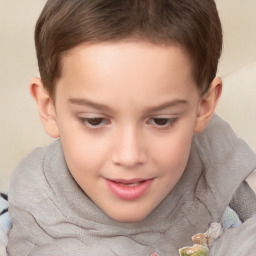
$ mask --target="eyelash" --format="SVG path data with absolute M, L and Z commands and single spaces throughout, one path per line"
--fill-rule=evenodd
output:
M 167 129 L 173 127 L 178 120 L 177 116 L 176 118 L 164 118 L 158 117 L 160 118 L 151 118 L 148 123 L 149 124 L 157 128 L 163 129 Z M 157 124 L 156 120 L 157 121 L 163 122 L 162 121 L 164 122 L 161 124 Z
M 90 130 L 96 130 L 104 127 L 104 126 L 109 124 L 111 122 L 109 121 L 105 118 L 99 117 L 95 117 L 93 118 L 79 118 L 80 121 L 83 125 Z M 95 122 L 96 120 L 96 124 L 92 124 L 92 122 Z
M 94 131 L 103 128 L 111 123 L 108 119 L 101 117 L 95 117 L 93 118 L 79 118 L 80 122 L 88 129 Z M 174 126 L 178 120 L 178 118 L 164 118 L 158 117 L 160 118 L 152 118 L 147 121 L 147 124 L 159 129 L 166 129 L 170 128 Z M 163 124 L 156 123 L 159 122 Z M 94 124 L 91 123 L 95 122 L 94 123 Z

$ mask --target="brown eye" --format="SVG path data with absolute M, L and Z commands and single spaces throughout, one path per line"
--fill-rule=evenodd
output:
M 88 118 L 84 117 L 80 117 L 78 118 L 81 124 L 86 128 L 91 131 L 96 131 L 102 128 L 109 126 L 111 124 L 111 120 L 107 118 L 101 117 L 94 117 Z
M 102 124 L 104 120 L 103 118 L 88 118 L 87 121 L 88 124 L 92 126 L 98 126 Z
M 160 126 L 164 126 L 168 124 L 169 120 L 170 119 L 164 118 L 154 118 L 153 121 L 156 125 Z
M 171 127 L 177 122 L 178 118 L 174 117 L 176 118 L 166 118 L 160 117 L 158 118 L 153 118 L 148 121 L 148 125 L 149 124 L 157 128 L 169 128 Z

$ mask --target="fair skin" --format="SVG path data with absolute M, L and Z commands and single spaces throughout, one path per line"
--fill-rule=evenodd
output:
M 191 61 L 182 48 L 175 46 L 159 46 L 144 42 L 118 42 L 87 45 L 81 45 L 71 50 L 63 59 L 63 67 L 62 74 L 56 84 L 56 92 L 54 102 L 44 88 L 40 78 L 34 78 L 31 83 L 31 93 L 38 105 L 40 116 L 46 132 L 53 137 L 60 137 L 65 157 L 70 171 L 74 178 L 87 195 L 94 201 L 97 206 L 111 218 L 120 222 L 135 222 L 143 220 L 152 212 L 174 187 L 182 175 L 186 166 L 189 155 L 193 134 L 201 132 L 206 126 L 210 120 L 221 92 L 222 84 L 219 78 L 214 79 L 207 94 L 202 97 L 193 78 Z

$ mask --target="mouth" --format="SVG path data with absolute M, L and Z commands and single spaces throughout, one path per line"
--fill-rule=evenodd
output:
M 143 179 L 123 180 L 119 179 L 115 180 L 111 179 L 106 179 L 106 182 L 108 187 L 112 194 L 113 194 L 118 198 L 123 200 L 127 200 L 132 201 L 130 200 L 135 200 L 143 196 L 150 187 L 153 181 L 153 179 Z

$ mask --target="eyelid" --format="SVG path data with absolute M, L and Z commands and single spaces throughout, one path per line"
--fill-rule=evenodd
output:
M 164 117 L 161 116 L 157 117 L 151 117 L 148 121 L 147 123 L 150 125 L 159 129 L 167 129 L 173 127 L 176 123 L 178 121 L 178 117 Z M 167 124 L 159 125 L 155 123 L 153 124 L 152 125 L 152 121 L 159 120 L 161 120 L 159 119 L 166 120 L 167 122 Z
M 104 128 L 110 124 L 111 124 L 111 122 L 108 118 L 97 115 L 91 115 L 87 117 L 81 116 L 83 117 L 78 117 L 79 120 L 82 125 L 86 128 L 92 131 L 96 131 L 100 129 Z M 90 124 L 89 120 L 93 120 L 95 119 L 101 119 L 101 120 L 100 124 L 96 125 Z

